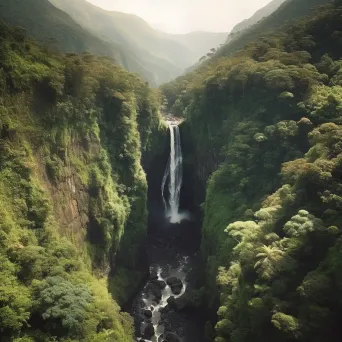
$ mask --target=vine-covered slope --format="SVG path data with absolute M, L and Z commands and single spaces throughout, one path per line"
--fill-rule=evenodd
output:
M 342 336 L 340 323 L 342 302 L 341 249 L 342 217 L 341 213 L 342 197 L 341 173 L 342 149 L 342 95 L 341 63 L 342 39 L 341 2 L 336 0 L 333 4 L 322 6 L 309 17 L 302 18 L 293 26 L 268 34 L 250 43 L 231 57 L 221 58 L 174 82 L 163 87 L 165 96 L 175 112 L 186 116 L 182 130 L 190 135 L 194 145 L 195 156 L 185 156 L 185 162 L 194 164 L 199 182 L 206 187 L 206 197 L 203 205 L 202 254 L 206 261 L 208 305 L 218 310 L 218 321 L 211 336 L 216 342 L 269 341 L 340 341 Z
M 120 302 L 129 296 L 133 284 L 137 285 L 141 274 L 137 269 L 141 243 L 145 235 L 147 217 L 146 202 L 147 182 L 141 163 L 142 153 L 153 151 L 162 128 L 158 108 L 158 94 L 153 92 L 137 76 L 127 73 L 107 59 L 88 55 L 55 55 L 38 47 L 19 30 L 0 24 L 0 327 L 1 341 L 133 341 L 132 319 L 122 312 L 108 291 Z

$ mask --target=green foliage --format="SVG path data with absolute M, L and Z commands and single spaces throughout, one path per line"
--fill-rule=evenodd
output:
M 268 33 L 261 30 L 281 24 L 281 19 L 294 17 L 308 12 L 313 5 L 312 1 L 285 1 L 274 14 L 234 38 L 210 59 L 193 72 L 163 86 L 162 90 L 169 109 L 176 107 L 186 119 L 182 125 L 191 137 L 195 156 L 192 160 L 201 186 L 207 190 L 202 207 L 204 212 L 201 251 L 206 263 L 207 306 L 212 307 L 219 302 L 215 341 L 253 342 L 264 341 L 340 341 L 342 332 L 339 325 L 342 293 L 341 276 L 337 271 L 340 265 L 342 189 L 341 182 L 342 141 L 340 84 L 341 74 L 341 4 L 337 2 L 324 6 L 296 23 Z M 263 36 L 255 39 L 262 32 Z
M 108 283 L 113 284 L 113 296 L 124 301 L 134 290 L 135 282 L 112 277 L 118 270 L 136 277 L 141 242 L 146 230 L 147 213 L 146 208 L 147 185 L 141 162 L 143 155 L 148 154 L 163 129 L 160 123 L 159 107 L 160 95 L 151 89 L 135 75 L 127 73 L 106 58 L 89 55 L 57 55 L 42 49 L 25 37 L 24 33 L 0 23 L 0 251 L 0 334 L 3 341 L 102 341 L 131 342 L 133 338 L 132 319 L 122 312 L 108 291 Z
M 289 334 L 295 336 L 299 328 L 297 320 L 293 317 L 289 315 L 287 315 L 283 313 L 278 312 L 272 316 L 272 324 L 278 329 L 286 334 Z
M 39 286 L 36 291 L 36 310 L 42 317 L 48 326 L 51 325 L 52 327 L 55 325 L 61 328 L 61 331 L 55 331 L 56 335 L 63 336 L 63 329 L 65 329 L 76 337 L 78 336 L 82 336 L 81 329 L 81 324 L 84 320 L 87 310 L 92 300 L 91 294 L 88 288 L 83 285 L 74 285 L 60 277 L 57 276 L 53 277 L 47 277 Z

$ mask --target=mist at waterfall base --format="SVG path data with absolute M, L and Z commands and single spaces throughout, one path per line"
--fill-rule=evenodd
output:
M 201 219 L 193 201 L 193 180 L 192 171 L 187 163 L 183 163 L 183 156 L 187 158 L 187 146 L 181 146 L 181 137 L 182 131 L 173 123 L 168 122 L 169 129 L 161 148 L 162 152 L 149 162 L 149 167 L 146 171 L 148 183 L 148 228 L 146 240 L 143 246 L 149 272 L 141 285 L 141 289 L 125 308 L 134 318 L 134 324 L 137 341 L 156 342 L 170 341 L 185 342 L 204 342 L 204 328 L 209 314 L 201 307 L 195 306 L 191 298 L 204 284 L 204 266 L 199 252 L 201 237 Z M 170 281 L 176 277 L 181 286 L 176 292 Z
M 165 217 L 173 224 L 179 223 L 184 220 L 190 220 L 192 215 L 187 211 L 180 211 L 180 194 L 182 186 L 183 176 L 183 161 L 180 132 L 178 125 L 169 122 L 170 138 L 170 154 L 164 174 L 161 186 L 161 191 L 164 207 Z M 166 189 L 168 192 L 166 197 Z M 167 183 L 168 183 L 168 187 L 166 188 Z

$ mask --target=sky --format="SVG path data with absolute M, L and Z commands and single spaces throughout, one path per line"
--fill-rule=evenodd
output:
M 143 18 L 154 27 L 163 31 L 171 33 L 186 33 L 196 31 L 229 32 L 235 24 L 253 15 L 255 11 L 269 3 L 271 0 L 86 0 L 96 5 L 105 9 L 135 14 Z

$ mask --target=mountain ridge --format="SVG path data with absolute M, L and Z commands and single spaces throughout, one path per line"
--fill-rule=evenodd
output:
M 226 38 L 226 33 L 199 33 L 179 34 L 175 35 L 167 33 L 154 29 L 150 24 L 140 17 L 134 14 L 115 11 L 108 11 L 83 0 L 76 0 L 71 3 L 65 0 L 49 0 L 53 4 L 71 15 L 76 22 L 79 20 L 79 24 L 103 39 L 122 45 L 123 48 L 128 47 L 134 52 L 144 66 L 149 70 L 153 70 L 155 75 L 155 83 L 160 84 L 180 75 L 201 56 L 214 46 L 224 42 Z

